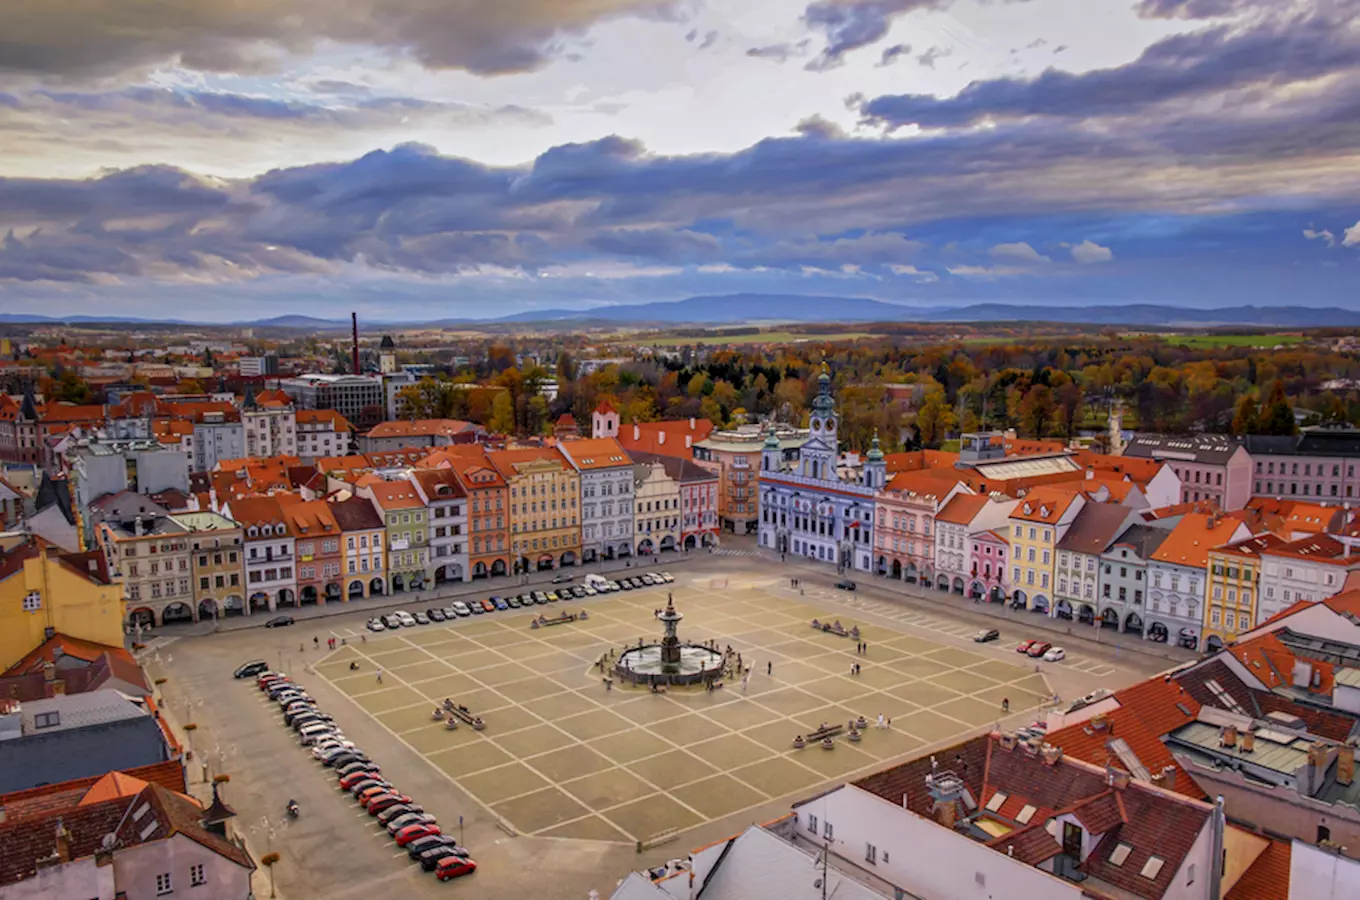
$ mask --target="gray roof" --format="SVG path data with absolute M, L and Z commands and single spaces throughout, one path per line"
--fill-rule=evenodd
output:
M 1170 529 L 1141 524 L 1134 524 L 1127 528 L 1113 540 L 1112 544 L 1129 544 L 1141 559 L 1145 561 L 1159 548 L 1161 544 L 1170 535 Z
M 1298 436 L 1284 436 L 1250 435 L 1246 437 L 1246 446 L 1251 454 L 1265 456 L 1360 457 L 1360 430 L 1345 426 L 1316 426 L 1302 429 Z
M 1215 434 L 1166 435 L 1159 434 L 1138 434 L 1131 438 L 1122 455 L 1139 458 L 1175 460 L 1205 464 L 1225 464 L 1243 444 L 1243 439 L 1235 436 Z
M 824 895 L 816 883 L 823 873 L 815 852 L 790 843 L 754 824 L 737 838 L 725 858 L 708 876 L 704 889 L 704 900 L 816 900 Z M 885 896 L 837 870 L 834 864 L 826 874 L 828 881 L 826 896 L 842 900 L 884 900 Z
M 628 451 L 628 455 L 634 463 L 648 465 L 658 463 L 662 465 L 670 478 L 681 483 L 718 479 L 715 474 L 691 461 L 680 457 L 633 451 Z
M 28 735 L 69 730 L 140 718 L 149 715 L 144 709 L 117 691 L 102 690 L 77 694 L 65 695 L 23 703 L 20 710 L 23 722 L 23 734 Z M 39 728 L 34 722 L 39 713 L 57 712 L 59 717 L 59 723 Z
M 1063 538 L 1057 545 L 1057 550 L 1090 554 L 1099 554 L 1104 552 L 1120 533 L 1125 522 L 1131 513 L 1130 509 L 1118 504 L 1087 503 L 1079 512 Z

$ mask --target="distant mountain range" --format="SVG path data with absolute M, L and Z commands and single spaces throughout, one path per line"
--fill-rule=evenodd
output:
M 957 307 L 917 307 L 858 297 L 752 294 L 735 294 L 719 296 L 696 296 L 684 300 L 598 307 L 580 310 L 558 309 L 529 311 L 493 319 L 450 318 L 423 322 L 362 320 L 365 330 L 386 326 L 467 326 L 505 324 L 704 325 L 725 325 L 765 323 L 978 322 L 1028 322 L 1162 328 L 1250 327 L 1299 328 L 1360 326 L 1360 311 L 1292 306 L 1240 306 L 1200 309 L 1153 304 L 1110 306 L 1092 305 L 1079 307 L 988 303 Z M 324 331 L 349 329 L 348 319 L 325 319 L 302 315 L 285 315 L 261 320 L 226 323 L 196 323 L 175 319 L 159 320 L 81 315 L 64 317 L 0 314 L 0 323 L 25 323 L 210 325 Z

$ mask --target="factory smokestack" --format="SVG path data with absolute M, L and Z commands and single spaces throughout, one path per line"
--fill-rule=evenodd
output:
M 352 360 L 353 374 L 358 375 L 360 373 L 359 342 L 357 320 L 357 312 L 352 312 Z

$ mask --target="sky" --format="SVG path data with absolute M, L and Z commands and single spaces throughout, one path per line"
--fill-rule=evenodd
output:
M 927 309 L 975 303 L 1360 306 L 1360 0 L 440 0 L 0 0 L 0 314 L 131 316 L 232 322 L 288 314 L 418 321 L 750 292 L 867 297 Z

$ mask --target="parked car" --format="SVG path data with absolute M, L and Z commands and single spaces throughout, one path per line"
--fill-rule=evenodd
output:
M 439 825 L 432 823 L 423 823 L 408 826 L 398 831 L 394 836 L 398 846 L 404 847 L 419 838 L 428 836 L 442 834 Z
M 436 865 L 435 872 L 439 881 L 446 881 L 474 873 L 477 866 L 473 859 L 451 856 L 440 860 Z
M 411 860 L 417 860 L 421 854 L 435 847 L 446 846 L 460 850 L 452 836 L 440 834 L 435 834 L 414 840 L 405 848 Z M 461 855 L 467 855 L 464 851 Z
M 448 858 L 463 858 L 456 847 L 451 845 L 441 845 L 422 852 L 418 859 L 423 871 L 433 871 L 441 860 Z
M 1033 639 L 1028 639 L 1020 642 L 1016 648 L 1016 652 L 1020 653 L 1027 654 L 1032 646 L 1039 642 Z
M 312 756 L 319 760 L 334 750 L 340 749 L 349 750 L 355 749 L 356 745 L 342 735 L 338 733 L 331 738 L 320 741 L 312 748 Z
M 973 637 L 974 642 L 983 643 L 999 640 L 1000 634 L 997 629 L 984 629 L 975 634 Z
M 1065 652 L 1063 648 L 1059 647 L 1052 647 L 1043 654 L 1043 660 L 1050 662 L 1057 662 L 1065 659 Z
M 413 617 L 416 624 L 421 625 L 426 625 L 430 623 L 430 620 L 427 614 L 423 612 L 416 612 Z
M 473 615 L 483 615 L 486 611 L 482 604 L 482 601 L 476 600 L 468 601 L 468 607 Z
M 434 821 L 434 816 L 425 812 L 417 803 L 397 805 L 382 811 L 378 816 L 379 821 L 388 831 L 390 835 L 394 833 L 407 825 L 430 821 Z
M 416 623 L 416 619 L 408 611 L 398 610 L 394 614 L 398 619 L 403 627 L 413 627 Z
M 427 610 L 427 615 L 430 620 L 436 622 L 442 622 L 446 620 L 445 612 L 441 609 L 436 607 Z
M 633 584 L 631 579 L 624 578 L 618 582 L 619 586 L 622 590 L 629 591 L 633 590 Z
M 353 761 L 335 766 L 337 777 L 342 778 L 346 778 L 351 775 L 361 772 L 376 776 L 381 773 L 381 768 L 375 763 L 366 759 Z
M 639 577 L 644 585 L 651 586 L 659 583 L 659 580 L 650 574 L 645 574 Z
M 446 620 L 453 620 L 457 618 L 458 614 L 452 603 L 443 609 Z
M 389 613 L 382 616 L 381 620 L 388 630 L 393 630 L 401 628 L 401 621 L 394 613 Z
M 376 796 L 370 799 L 367 805 L 367 810 L 371 816 L 375 816 L 384 810 L 393 806 L 406 804 L 410 802 L 411 798 L 407 796 L 398 794 L 386 794 Z
M 848 591 L 855 591 L 857 586 L 854 581 L 847 579 L 843 579 L 835 583 L 835 587 L 838 589 Z
M 357 769 L 357 770 L 341 776 L 339 780 L 339 784 L 341 788 L 348 791 L 352 787 L 362 781 L 369 779 L 377 780 L 375 773 L 369 769 Z
M 556 576 L 551 579 L 551 584 L 569 584 L 574 580 L 574 576 L 564 573 Z
M 383 778 L 369 774 L 371 776 L 353 781 L 346 790 L 357 797 L 360 794 L 374 788 L 380 788 L 385 790 L 393 786 Z
M 516 609 L 520 608 L 523 604 L 521 598 L 518 596 L 512 595 L 505 598 L 505 602 L 509 608 Z
M 555 591 L 551 591 L 547 592 L 548 603 L 556 603 L 561 599 L 559 594 Z
M 362 805 L 366 805 L 373 798 L 381 794 L 392 792 L 392 786 L 385 781 L 381 781 L 377 784 L 350 791 Z
M 268 671 L 257 676 L 256 681 L 257 686 L 262 692 L 270 686 L 279 681 L 287 681 L 291 680 L 286 674 L 278 672 Z
M 610 592 L 616 592 L 621 590 L 621 584 L 616 580 L 610 580 L 608 583 L 608 588 Z
M 375 617 L 368 620 L 366 626 L 369 631 L 376 632 L 380 632 L 386 630 L 386 627 L 381 619 L 377 617 Z
M 547 594 L 541 591 L 536 591 L 531 594 L 535 604 L 540 605 L 545 605 L 548 603 Z
M 497 610 L 505 610 L 509 608 L 506 598 L 495 596 L 490 599 Z
M 341 753 L 334 757 L 327 758 L 322 762 L 328 767 L 338 767 L 351 762 L 368 762 L 369 758 L 363 753 L 357 749 Z
M 269 620 L 265 623 L 264 627 L 269 628 L 276 628 L 290 626 L 296 622 L 292 616 L 283 615 L 285 616 L 277 616 Z
M 242 679 L 256 676 L 268 670 L 268 663 L 261 660 L 254 660 L 242 664 L 234 670 L 233 677 L 237 679 Z
M 488 598 L 480 601 L 482 611 L 488 613 L 495 612 L 497 608 L 493 600 Z
M 674 577 L 668 572 L 660 573 L 662 580 L 666 583 L 674 583 Z
M 1033 658 L 1037 658 L 1041 657 L 1052 647 L 1051 643 L 1042 641 L 1037 641 L 1033 643 L 1028 651 L 1028 655 Z
M 473 614 L 472 613 L 467 604 L 461 601 L 454 601 L 451 605 L 457 616 L 462 617 L 467 617 Z
M 595 587 L 589 586 L 579 588 L 584 596 L 595 596 L 600 592 Z

